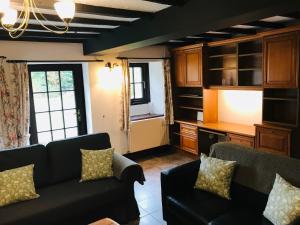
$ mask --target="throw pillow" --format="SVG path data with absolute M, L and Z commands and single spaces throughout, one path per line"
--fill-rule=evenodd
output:
M 195 188 L 204 190 L 218 195 L 223 198 L 230 199 L 230 191 L 231 181 L 234 170 L 236 163 L 235 161 L 226 161 L 216 158 L 208 157 L 204 154 L 201 154 L 201 162 L 196 183 Z
M 33 176 L 33 172 L 34 164 L 30 165 L 0 172 L 0 206 L 3 206 L 22 201 L 34 199 L 40 197 L 36 192 L 34 184 Z
M 300 188 L 298 188 L 293 186 L 280 176 L 281 175 L 276 174 L 276 178 L 272 189 L 269 195 L 267 205 L 263 213 L 263 215 L 275 225 L 287 225 L 291 224 L 298 218 L 300 218 Z
M 93 180 L 107 177 L 111 177 L 113 176 L 113 172 L 112 165 L 114 149 L 110 148 L 111 149 L 99 150 L 85 150 L 81 149 L 82 157 L 82 170 L 81 181 Z

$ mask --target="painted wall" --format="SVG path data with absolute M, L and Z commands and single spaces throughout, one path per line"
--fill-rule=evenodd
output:
M 218 102 L 219 112 L 218 110 L 219 121 L 235 123 L 249 125 L 251 125 L 262 122 L 262 91 L 248 91 L 232 90 L 234 91 L 228 90 L 220 90 L 218 93 Z

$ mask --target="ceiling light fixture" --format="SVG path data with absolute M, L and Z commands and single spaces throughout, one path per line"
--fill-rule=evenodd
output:
M 57 14 L 63 22 L 65 26 L 48 25 L 44 22 L 49 22 L 45 16 L 41 13 L 34 0 L 24 0 L 22 10 L 19 12 L 15 9 L 11 7 L 10 0 L 0 0 L 0 14 L 1 24 L 4 29 L 8 32 L 11 38 L 17 38 L 21 37 L 26 30 L 29 24 L 29 20 L 35 18 L 42 27 L 47 30 L 56 34 L 63 34 L 67 32 L 69 27 L 70 23 L 74 17 L 75 13 L 75 4 L 74 0 L 58 0 L 54 3 L 54 7 Z

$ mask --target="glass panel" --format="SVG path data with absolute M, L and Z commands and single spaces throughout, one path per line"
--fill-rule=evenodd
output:
M 77 123 L 76 110 L 67 110 L 65 111 L 64 112 L 65 125 L 66 129 L 68 127 L 73 127 L 77 126 Z
M 131 89 L 130 93 L 131 97 L 131 99 L 134 99 L 134 85 L 131 85 L 130 89 Z
M 49 110 L 48 103 L 47 94 L 45 93 L 39 93 L 41 94 L 36 94 L 32 95 L 34 96 L 34 102 L 35 112 L 44 112 Z
M 65 138 L 64 131 L 65 130 L 57 130 L 52 132 L 53 140 L 60 140 Z
M 133 81 L 138 82 L 142 82 L 142 68 L 140 67 L 134 67 L 134 78 L 135 80 Z
M 74 90 L 73 73 L 72 71 L 62 71 L 60 72 L 61 82 L 61 89 L 64 90 Z
M 48 71 L 47 74 L 48 90 L 49 91 L 59 91 L 60 89 L 59 75 L 58 71 Z
M 32 86 L 33 92 L 45 92 L 47 91 L 46 84 L 46 79 L 45 72 L 31 72 Z
M 46 113 L 36 113 L 36 118 L 37 130 L 38 132 L 45 131 L 49 131 L 50 129 L 50 117 L 48 112 Z
M 64 123 L 63 118 L 62 111 L 57 111 L 55 112 L 51 112 L 51 118 L 52 130 L 57 129 L 64 128 Z
M 70 129 L 66 129 L 66 138 L 68 138 L 78 136 L 78 128 L 68 128 Z
M 137 83 L 139 84 L 135 84 L 135 97 L 136 99 L 141 98 L 143 98 L 143 90 L 142 83 Z
M 66 109 L 76 108 L 75 99 L 75 95 L 74 91 L 65 91 L 67 92 L 62 92 L 63 102 L 63 108 Z
M 49 93 L 49 99 L 50 109 L 51 111 L 56 110 L 60 110 L 62 109 L 61 94 L 62 93 L 52 92 L 54 93 Z
M 38 133 L 38 141 L 40 144 L 44 144 L 45 145 L 52 141 L 51 132 L 45 132 L 41 133 Z
M 133 74 L 133 69 L 131 66 L 129 72 L 130 70 L 130 83 L 134 83 Z

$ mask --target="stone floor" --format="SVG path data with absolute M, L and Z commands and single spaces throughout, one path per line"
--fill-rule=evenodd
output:
M 184 152 L 179 151 L 170 153 L 149 155 L 145 157 L 135 159 L 143 168 L 145 173 L 146 181 L 144 185 L 141 185 L 137 183 L 135 185 L 135 195 L 139 206 L 140 212 L 140 220 L 132 222 L 128 225 L 162 225 L 166 224 L 162 217 L 161 195 L 160 176 L 160 172 L 165 169 L 171 168 L 191 161 L 196 158 Z

